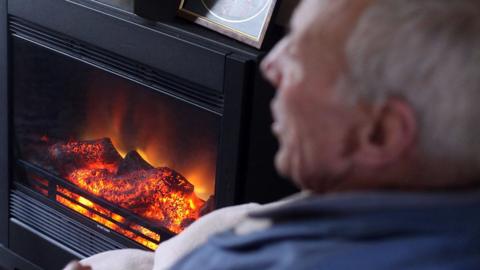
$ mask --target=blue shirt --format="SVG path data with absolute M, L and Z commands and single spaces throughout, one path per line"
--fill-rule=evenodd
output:
M 341 270 L 353 269 L 424 270 L 480 270 L 480 192 L 450 193 L 393 193 L 356 193 L 311 197 L 300 200 L 273 210 L 252 213 L 250 217 L 273 220 L 273 225 L 268 229 L 241 236 L 229 231 L 214 236 L 204 245 L 198 248 L 177 263 L 172 269 L 318 269 Z

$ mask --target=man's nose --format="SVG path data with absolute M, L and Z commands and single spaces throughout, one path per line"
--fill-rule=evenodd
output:
M 288 36 L 279 41 L 276 45 L 269 53 L 262 62 L 260 67 L 262 71 L 265 78 L 269 80 L 272 85 L 277 88 L 280 84 L 282 79 L 283 67 L 287 58 L 287 49 L 290 43 Z
M 281 72 L 280 67 L 278 63 L 279 59 L 278 58 L 278 54 L 275 49 L 270 53 L 268 54 L 262 62 L 260 66 L 262 72 L 264 76 L 274 87 L 278 86 L 281 80 Z

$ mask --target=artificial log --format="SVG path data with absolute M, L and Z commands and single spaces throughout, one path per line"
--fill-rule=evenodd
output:
M 121 156 L 115 148 L 109 138 L 102 138 L 104 139 L 85 141 L 72 141 L 65 143 L 59 143 L 52 145 L 49 149 L 49 158 L 52 164 L 56 169 L 59 174 L 63 175 L 68 174 L 76 169 L 92 166 L 111 168 L 118 167 L 118 165 L 123 160 Z
M 143 197 L 147 197 L 154 194 L 158 194 L 161 196 L 171 193 L 178 192 L 189 195 L 193 193 L 194 187 L 185 177 L 173 170 L 166 167 L 156 168 L 148 170 L 141 170 L 121 175 L 116 175 L 104 169 L 80 169 L 71 173 L 67 178 L 72 182 L 94 194 L 105 198 L 115 203 L 120 203 L 125 195 L 136 194 L 137 198 L 127 203 L 132 205 L 143 200 Z
M 195 219 L 199 217 L 199 212 L 204 202 L 198 198 L 193 192 L 194 188 L 192 184 L 180 174 L 169 168 L 164 167 L 162 168 L 155 168 L 148 170 L 141 170 L 121 175 L 111 173 L 104 169 L 82 169 L 75 171 L 67 177 L 69 181 L 73 183 L 82 189 L 94 195 L 102 198 L 114 204 L 129 210 L 138 215 L 146 218 L 175 232 L 183 230 L 190 222 L 184 220 L 189 219 Z
M 194 192 L 194 186 L 183 176 L 179 173 L 174 170 L 167 167 L 159 167 L 161 168 L 157 168 L 154 174 L 163 179 L 164 183 L 171 189 L 174 191 L 177 191 L 189 194 Z
M 137 151 L 130 151 L 125 157 L 119 165 L 117 173 L 117 175 L 122 175 L 133 172 L 138 171 L 154 169 L 154 167 L 144 160 Z
M 183 228 L 185 228 L 192 224 L 194 222 L 195 222 L 196 219 L 191 218 L 188 218 L 184 219 L 180 225 Z

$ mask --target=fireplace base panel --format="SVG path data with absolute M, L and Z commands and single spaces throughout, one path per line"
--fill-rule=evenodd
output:
M 30 263 L 25 265 L 25 268 L 19 268 L 17 269 L 34 270 L 40 269 L 36 265 L 49 266 L 45 269 L 62 269 L 69 261 L 82 259 L 68 252 L 67 249 L 63 248 L 56 242 L 49 238 L 28 229 L 28 227 L 14 219 L 12 219 L 9 224 L 10 232 L 10 245 L 9 249 L 13 251 L 16 254 L 24 258 L 28 258 Z M 27 245 L 23 244 L 26 242 L 30 243 Z

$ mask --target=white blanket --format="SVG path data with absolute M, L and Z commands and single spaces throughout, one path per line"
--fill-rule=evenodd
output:
M 110 251 L 97 254 L 91 257 L 85 259 L 80 262 L 83 265 L 90 266 L 92 270 L 152 270 L 154 262 L 154 253 L 152 252 L 134 249 L 122 249 L 120 250 Z

